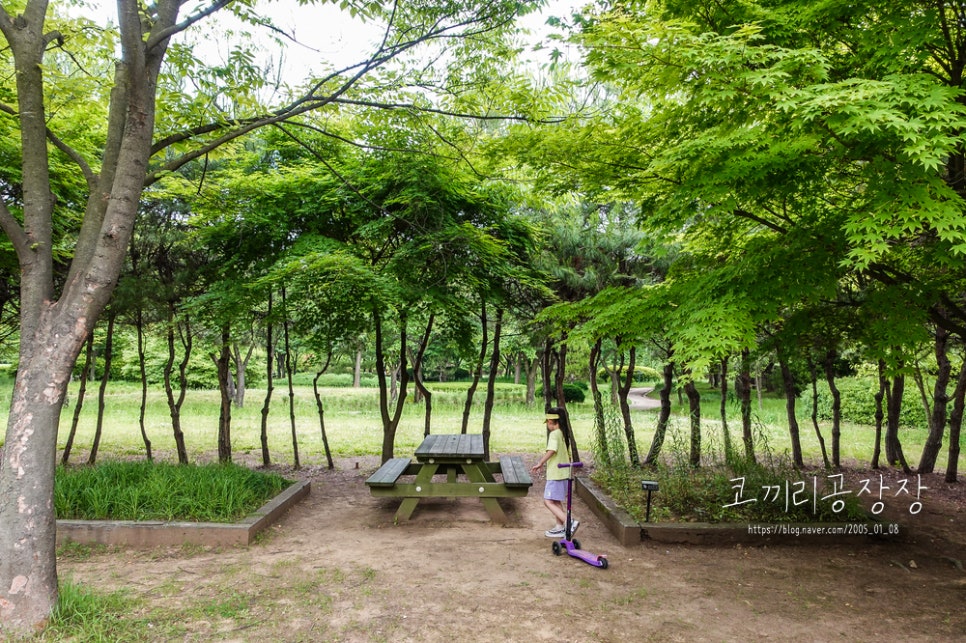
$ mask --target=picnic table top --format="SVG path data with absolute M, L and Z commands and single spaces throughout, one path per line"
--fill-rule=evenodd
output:
M 427 436 L 415 451 L 415 457 L 419 460 L 425 460 L 444 457 L 465 458 L 480 460 L 484 459 L 484 451 L 483 436 L 479 434 L 432 434 Z

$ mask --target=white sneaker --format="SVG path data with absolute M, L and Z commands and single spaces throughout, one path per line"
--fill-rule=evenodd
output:
M 555 526 L 555 527 L 545 532 L 545 536 L 551 538 L 557 538 L 562 537 L 566 535 L 566 531 L 565 526 Z
M 575 535 L 580 524 L 580 520 L 572 519 L 571 524 L 571 538 Z

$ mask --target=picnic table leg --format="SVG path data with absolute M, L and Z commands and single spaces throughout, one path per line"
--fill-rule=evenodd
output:
M 496 498 L 488 497 L 481 497 L 480 499 L 493 522 L 501 523 L 506 523 L 507 519 L 506 515 Z M 467 464 L 463 467 L 466 475 L 469 480 L 476 483 L 493 482 L 494 478 L 488 471 L 484 471 L 485 465 Z
M 416 497 L 405 497 L 402 501 L 395 515 L 396 522 L 409 520 L 412 514 L 419 502 L 420 498 Z M 426 484 L 430 483 L 438 468 L 438 464 L 424 464 L 415 478 L 415 484 Z

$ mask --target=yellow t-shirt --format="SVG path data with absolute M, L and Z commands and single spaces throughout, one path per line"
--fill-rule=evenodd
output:
M 547 450 L 556 452 L 546 463 L 547 470 L 546 475 L 547 480 L 563 480 L 569 477 L 569 468 L 559 468 L 557 465 L 561 463 L 569 463 L 570 461 L 568 446 L 561 430 L 557 429 L 549 432 Z

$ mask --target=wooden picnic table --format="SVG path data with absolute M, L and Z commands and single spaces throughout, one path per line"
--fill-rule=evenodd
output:
M 366 482 L 373 496 L 399 498 L 403 499 L 396 513 L 396 520 L 408 520 L 421 499 L 439 497 L 446 498 L 479 497 L 493 522 L 506 522 L 506 515 L 498 502 L 499 498 L 526 496 L 533 482 L 520 456 L 501 456 L 497 462 L 485 462 L 483 436 L 478 434 L 438 434 L 427 436 L 415 451 L 415 463 L 409 458 L 393 458 L 382 465 Z

